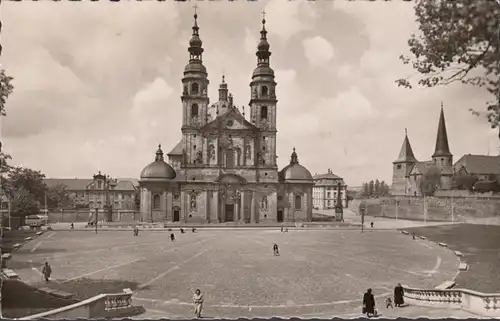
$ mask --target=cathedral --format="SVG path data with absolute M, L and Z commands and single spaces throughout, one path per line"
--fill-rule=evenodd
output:
M 257 65 L 253 72 L 250 83 L 249 115 L 245 116 L 245 110 L 238 109 L 233 103 L 233 99 L 223 75 L 218 91 L 218 101 L 211 105 L 207 92 L 209 83 L 207 70 L 201 57 L 204 51 L 197 21 L 198 16 L 195 12 L 193 31 L 189 44 L 189 61 L 184 70 L 182 81 L 182 137 L 177 145 L 168 154 L 168 164 L 164 158 L 164 152 L 159 145 L 153 162 L 143 169 L 140 176 L 140 209 L 142 222 L 216 223 L 227 222 L 252 223 L 270 223 L 312 221 L 313 204 L 312 197 L 313 177 L 305 167 L 299 164 L 299 159 L 294 147 L 288 165 L 279 172 L 277 167 L 276 144 L 277 98 L 274 72 L 270 65 L 271 53 L 263 18 L 260 41 L 257 47 Z
M 405 137 L 397 160 L 393 162 L 393 177 L 391 191 L 391 195 L 401 195 L 422 196 L 420 185 L 423 177 L 430 169 L 440 173 L 440 181 L 439 188 L 443 190 L 449 190 L 452 188 L 453 168 L 453 156 L 450 151 L 447 133 L 443 106 L 441 106 L 441 110 L 434 153 L 429 161 L 417 161 L 414 155 L 407 133 L 405 133 Z

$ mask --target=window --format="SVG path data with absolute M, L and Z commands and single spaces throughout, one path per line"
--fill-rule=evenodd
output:
M 160 195 L 156 194 L 153 197 L 153 209 L 157 210 L 160 209 Z
M 191 107 L 191 117 L 197 117 L 199 114 L 199 108 L 197 104 L 193 104 Z
M 401 164 L 398 164 L 397 167 L 397 169 L 401 169 Z
M 198 94 L 199 92 L 199 87 L 198 83 L 192 83 L 191 86 L 191 93 L 194 94 Z
M 294 203 L 295 207 L 294 205 L 295 209 L 301 210 L 300 209 L 302 208 L 301 204 L 302 206 L 301 201 L 301 196 L 299 195 L 295 195 L 295 205 Z
M 268 117 L 268 110 L 267 106 L 261 106 L 261 119 L 267 119 Z
M 261 93 L 263 97 L 267 97 L 268 95 L 268 87 L 266 86 L 262 86 L 261 91 Z
M 226 152 L 226 168 L 234 168 L 234 151 L 232 149 L 228 149 Z
M 102 187 L 102 182 L 100 181 L 99 180 L 97 186 L 98 184 L 98 189 L 101 189 Z

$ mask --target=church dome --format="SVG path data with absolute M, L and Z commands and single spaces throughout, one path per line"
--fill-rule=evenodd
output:
M 262 66 L 257 66 L 254 70 L 252 76 L 252 77 L 263 76 L 273 76 L 274 78 L 274 71 L 271 67 L 264 65 Z
M 305 183 L 314 183 L 313 178 L 310 172 L 303 166 L 298 163 L 298 157 L 296 153 L 294 148 L 291 156 L 291 160 L 289 165 L 288 165 L 280 171 L 279 176 L 280 181 L 302 181 Z
M 184 73 L 195 72 L 207 73 L 206 67 L 203 64 L 194 62 L 190 62 L 185 66 Z
M 164 155 L 160 145 L 156 153 L 155 161 L 147 165 L 142 171 L 140 177 L 141 181 L 154 180 L 154 181 L 163 180 L 170 180 L 175 179 L 176 175 L 175 171 L 169 164 L 164 161 L 163 155 Z

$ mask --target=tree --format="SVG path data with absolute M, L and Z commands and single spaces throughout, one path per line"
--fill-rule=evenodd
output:
M 11 215 L 15 217 L 23 217 L 27 215 L 39 213 L 40 209 L 40 202 L 37 201 L 34 195 L 30 193 L 24 187 L 19 189 L 15 190 L 11 197 Z
M 441 178 L 441 174 L 440 170 L 436 167 L 430 167 L 424 174 L 421 179 L 420 182 L 420 188 L 422 195 L 429 196 L 433 196 L 435 192 L 440 185 Z
M 377 178 L 374 185 L 374 191 L 375 195 L 380 195 L 381 193 L 380 186 L 380 182 Z
M 12 84 L 13 77 L 7 76 L 4 69 L 1 69 L 0 72 L 0 116 L 5 116 L 6 114 L 6 110 L 5 106 L 8 98 L 11 93 L 12 95 L 14 88 Z
M 12 213 L 20 213 L 21 216 L 38 213 L 41 201 L 43 202 L 47 187 L 43 181 L 45 175 L 40 172 L 26 168 L 20 167 L 11 167 L 7 173 L 6 177 L 2 181 L 2 187 L 4 190 L 6 195 L 12 200 L 11 207 Z
M 470 175 L 456 175 L 454 176 L 453 177 L 453 189 L 464 190 L 468 190 L 472 192 L 474 188 L 474 184 L 478 181 L 477 177 Z
M 363 183 L 363 189 L 362 196 L 366 197 L 369 196 L 369 188 L 367 183 Z
M 424 87 L 433 87 L 457 82 L 482 87 L 496 96 L 500 93 L 500 73 L 499 30 L 500 6 L 496 1 L 488 0 L 455 0 L 451 1 L 437 0 L 416 0 L 415 11 L 420 33 L 419 35 L 412 34 L 408 42 L 412 57 L 399 56 L 404 64 L 410 64 L 420 77 L 417 84 Z M 486 116 L 492 127 L 498 127 L 500 112 L 497 99 L 491 99 L 494 101 L 488 103 Z M 411 88 L 410 76 L 396 81 L 399 86 Z M 481 115 L 476 111 L 472 111 L 476 115 Z
M 47 188 L 46 194 L 47 196 L 47 204 L 48 208 L 63 208 L 72 205 L 72 201 L 67 190 L 66 185 L 58 183 L 54 186 Z
M 374 182 L 372 179 L 368 184 L 368 195 L 371 196 L 374 194 Z

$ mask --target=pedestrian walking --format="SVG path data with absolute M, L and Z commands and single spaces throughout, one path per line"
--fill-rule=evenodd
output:
M 386 306 L 386 309 L 390 308 L 389 307 L 393 309 L 394 308 L 393 306 L 391 297 L 388 297 L 385 302 Z
M 196 228 L 192 228 L 192 232 L 195 233 L 196 232 Z
M 282 224 L 281 228 L 281 232 L 284 232 L 284 228 Z
M 44 281 L 49 282 L 50 277 L 52 272 L 51 268 L 48 262 L 46 261 L 43 266 L 42 269 L 42 277 L 46 280 Z
M 74 229 L 74 225 L 73 221 L 70 225 L 70 228 L 73 229 Z
M 371 222 L 370 224 L 372 229 L 374 226 L 374 222 Z
M 279 253 L 279 249 L 277 244 L 275 243 L 274 242 L 273 248 L 274 256 L 278 256 L 280 255 Z
M 369 287 L 363 297 L 363 309 L 362 313 L 367 315 L 367 317 L 375 316 L 376 315 L 375 310 L 375 301 L 374 297 L 372 293 L 372 289 L 370 288 Z
M 180 228 L 180 230 L 181 234 L 185 233 L 184 229 L 182 228 Z
M 413 231 L 412 236 L 413 240 L 416 240 L 416 236 L 414 232 Z
M 288 233 L 288 228 L 286 228 L 285 231 L 285 233 Z
M 170 236 L 172 242 L 175 241 L 175 237 L 174 233 L 171 233 Z
M 204 302 L 203 296 L 200 290 L 201 289 L 196 289 L 196 290 L 193 296 L 193 299 L 195 307 L 195 311 L 194 311 L 197 318 L 201 318 L 202 316 L 203 300 Z
M 402 307 L 402 306 L 404 303 L 404 290 L 400 283 L 398 283 L 396 287 L 394 289 L 394 302 L 396 307 Z

